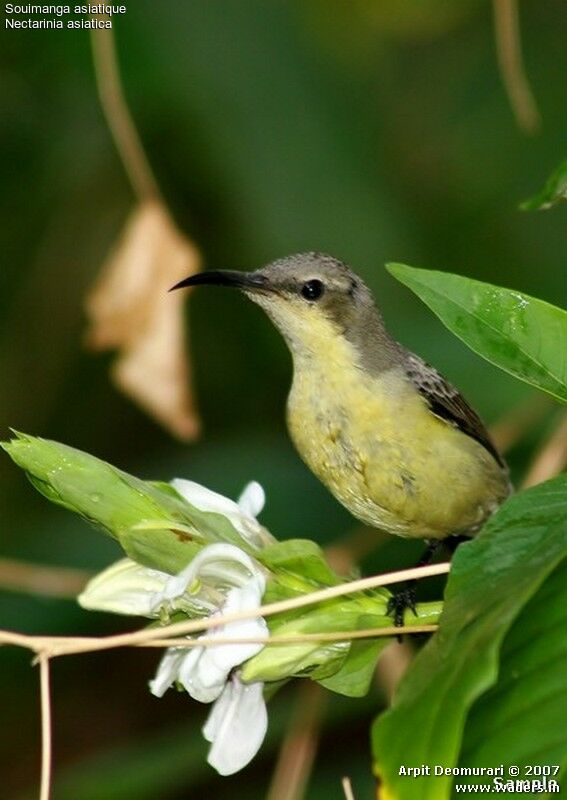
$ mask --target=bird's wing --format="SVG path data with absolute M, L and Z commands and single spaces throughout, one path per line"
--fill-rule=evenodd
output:
M 469 405 L 458 390 L 453 386 L 436 370 L 416 355 L 407 351 L 404 365 L 406 373 L 419 392 L 426 400 L 430 407 L 433 414 L 450 423 L 481 443 L 502 467 L 506 466 L 492 441 L 483 423 L 477 414 Z

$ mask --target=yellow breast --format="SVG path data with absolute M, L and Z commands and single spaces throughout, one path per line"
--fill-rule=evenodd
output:
M 313 355 L 295 360 L 294 379 L 288 402 L 288 425 L 291 436 L 303 460 L 344 506 L 356 517 L 365 523 L 402 536 L 426 538 L 443 538 L 452 534 L 475 531 L 507 496 L 508 486 L 504 472 L 481 444 L 431 413 L 424 400 L 400 368 L 395 368 L 374 377 L 357 367 L 350 344 L 338 336 L 326 342 L 324 365 Z

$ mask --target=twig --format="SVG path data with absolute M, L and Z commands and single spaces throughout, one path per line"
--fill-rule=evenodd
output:
M 343 790 L 345 796 L 345 800 L 355 800 L 352 788 L 350 777 L 344 776 L 341 781 Z
M 323 713 L 326 697 L 319 685 L 309 682 L 303 682 L 298 689 L 295 713 L 281 747 L 277 763 L 266 800 L 299 800 L 303 798 L 317 749 L 321 719 Z
M 533 134 L 540 128 L 541 120 L 539 112 L 523 66 L 517 0 L 494 0 L 494 17 L 496 42 L 500 73 L 514 114 L 518 125 L 525 133 Z
M 96 29 L 91 32 L 91 41 L 96 79 L 101 105 L 108 125 L 133 188 L 141 202 L 160 199 L 160 192 L 126 102 L 121 82 L 113 33 L 111 29 Z
M 40 670 L 41 721 L 41 737 L 42 741 L 41 760 L 41 765 L 40 800 L 49 800 L 51 783 L 52 741 L 50 689 L 49 658 L 45 655 L 41 655 L 39 660 Z
M 427 633 L 436 631 L 439 625 L 432 623 L 393 627 L 385 627 L 304 634 L 249 637 L 202 637 L 198 639 L 180 638 L 151 639 L 146 641 L 124 642 L 113 645 L 113 648 L 132 646 L 146 648 L 160 648 L 175 647 L 179 648 L 206 647 L 215 647 L 220 645 L 262 644 L 269 646 L 296 644 L 315 642 L 333 642 L 357 639 L 396 636 L 404 634 Z M 40 654 L 44 652 L 50 657 L 91 652 L 101 649 L 97 647 L 98 638 L 90 637 L 38 636 L 20 634 L 12 631 L 0 630 L 0 644 L 18 646 Z M 62 648 L 67 647 L 74 648 L 68 652 Z M 155 629 L 143 629 L 149 631 Z
M 372 636 L 393 636 L 401 633 L 430 632 L 436 630 L 437 625 L 423 625 L 395 627 L 290 636 L 229 638 L 225 637 L 202 637 L 198 639 L 176 639 L 172 637 L 211 629 L 237 620 L 269 615 L 302 607 L 347 594 L 412 579 L 449 572 L 450 564 L 446 563 L 380 575 L 329 588 L 285 601 L 268 604 L 257 609 L 206 619 L 178 623 L 158 628 L 148 628 L 127 634 L 105 637 L 64 637 L 36 636 L 0 630 L 0 644 L 19 646 L 36 653 L 40 668 L 41 721 L 42 739 L 40 800 L 49 800 L 51 783 L 52 743 L 49 668 L 50 658 L 59 655 L 91 652 L 123 646 L 182 647 L 203 647 L 239 643 L 258 642 L 266 645 L 313 641 L 343 641 Z M 286 798 L 299 798 L 309 773 L 315 747 L 315 729 L 318 713 L 313 706 L 310 725 L 311 735 L 304 740 L 294 758 L 294 795 L 285 795 Z M 292 750 L 298 750 L 297 741 Z
M 536 485 L 558 474 L 565 466 L 567 462 L 567 415 L 565 415 L 559 425 L 553 432 L 548 440 L 539 451 L 536 455 L 534 460 L 523 481 L 522 488 L 525 488 Z
M 147 628 L 128 633 L 104 637 L 63 637 L 33 636 L 10 631 L 0 631 L 0 643 L 23 647 L 50 657 L 90 652 L 129 646 L 178 646 L 178 640 L 170 637 L 183 636 L 215 628 L 239 620 L 271 615 L 318 603 L 331 598 L 395 583 L 449 572 L 450 563 L 432 565 L 394 572 L 362 579 L 311 593 L 292 599 L 264 605 L 258 608 L 214 617 L 177 623 L 157 628 Z M 381 636 L 399 634 L 405 632 L 429 632 L 436 629 L 436 625 L 418 625 L 405 628 L 380 628 L 358 631 L 312 634 L 288 638 L 287 643 L 293 640 L 306 641 L 345 640 L 373 635 Z M 212 646 L 220 643 L 220 638 L 199 639 L 199 646 Z M 195 646 L 182 639 L 180 644 L 184 646 Z M 268 643 L 276 643 L 279 637 L 271 637 Z M 264 638 L 258 637 L 263 644 L 267 642 Z M 226 644 L 237 641 L 227 639 Z
M 84 654 L 104 649 L 112 649 L 121 647 L 162 648 L 172 647 L 190 649 L 196 647 L 215 647 L 222 645 L 262 644 L 266 646 L 286 646 L 290 644 L 299 644 L 317 642 L 343 642 L 358 639 L 399 636 L 407 634 L 431 633 L 437 631 L 438 625 L 430 623 L 393 627 L 380 627 L 363 629 L 304 634 L 248 637 L 215 637 L 150 639 L 133 642 L 125 641 L 101 648 L 97 645 L 101 638 L 90 637 L 34 636 L 0 629 L 0 646 L 5 645 L 18 646 L 36 653 L 35 664 L 44 655 L 50 658 L 65 655 Z M 143 632 L 149 633 L 156 629 L 146 628 Z
M 408 633 L 409 634 L 434 632 L 438 628 L 438 624 L 418 624 L 398 627 L 390 626 L 364 629 L 290 635 L 279 635 L 259 637 L 239 637 L 235 638 L 221 637 L 202 637 L 198 639 L 176 638 L 170 638 L 137 643 L 137 647 L 155 648 L 172 647 L 188 647 L 201 646 L 208 647 L 223 644 L 233 645 L 238 644 L 263 644 L 267 646 L 272 646 L 307 643 L 312 642 L 327 642 L 348 641 L 356 639 L 396 636 Z M 70 643 L 77 640 L 69 638 Z
M 0 589 L 45 596 L 63 598 L 75 598 L 92 576 L 89 572 L 67 568 L 53 567 L 29 563 L 11 559 L 0 558 Z
M 50 651 L 50 657 L 74 653 L 96 651 L 137 644 L 155 639 L 178 635 L 184 635 L 214 628 L 236 621 L 267 616 L 315 604 L 336 597 L 373 588 L 430 576 L 449 573 L 450 563 L 441 563 L 432 565 L 389 573 L 358 580 L 314 592 L 295 598 L 264 605 L 257 608 L 200 620 L 193 620 L 176 623 L 160 628 L 153 628 L 96 639 L 88 639 L 77 645 L 59 646 Z

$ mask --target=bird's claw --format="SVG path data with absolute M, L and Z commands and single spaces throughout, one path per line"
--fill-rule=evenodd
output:
M 409 609 L 417 616 L 416 603 L 416 589 L 414 585 L 403 589 L 392 595 L 388 601 L 386 614 L 393 618 L 395 627 L 403 627 L 404 623 L 404 615 L 406 610 Z M 398 636 L 398 641 L 401 641 L 401 636 Z

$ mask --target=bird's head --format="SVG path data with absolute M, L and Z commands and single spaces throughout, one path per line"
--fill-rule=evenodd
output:
M 204 284 L 239 288 L 254 302 L 262 307 L 283 335 L 294 355 L 320 351 L 334 339 L 341 338 L 363 351 L 367 349 L 368 340 L 376 342 L 386 334 L 371 293 L 365 283 L 342 261 L 323 253 L 310 252 L 290 256 L 273 262 L 253 272 L 224 271 L 212 271 L 196 274 L 178 283 L 173 289 Z

